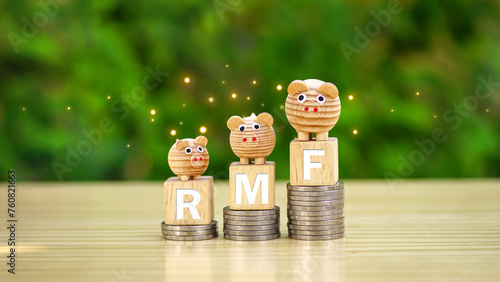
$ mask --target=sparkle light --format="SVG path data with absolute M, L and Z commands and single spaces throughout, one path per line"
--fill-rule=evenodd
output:
M 69 106 L 68 105 L 67 110 L 71 110 L 71 107 Z
M 278 83 L 277 87 L 276 87 L 278 91 L 281 91 L 282 90 L 282 86 L 279 84 Z
M 110 99 L 112 98 L 109 96 L 107 96 L 108 101 Z
M 230 66 L 227 64 L 224 66 L 227 68 Z
M 262 103 L 261 106 L 264 107 L 264 103 Z
M 189 83 L 190 82 L 190 78 L 189 77 L 185 77 L 184 80 L 185 83 Z
M 280 108 L 283 109 L 284 109 L 284 105 L 281 105 Z
M 435 118 L 437 118 L 437 115 L 432 116 Z
M 247 97 L 247 100 L 250 100 L 250 97 Z
M 251 82 L 255 85 L 257 83 L 256 80 L 254 80 Z
M 348 98 L 349 100 L 353 100 L 354 96 L 353 98 L 353 95 L 349 95 Z
M 22 107 L 22 110 L 25 111 L 27 109 L 24 107 Z
M 181 125 L 184 123 L 181 121 L 180 124 Z
M 207 129 L 205 126 L 201 126 L 200 128 L 200 132 L 202 133 L 206 133 Z
M 151 122 L 154 122 L 154 118 L 153 119 L 152 117 Z
M 415 94 L 418 96 L 421 94 L 418 92 Z
M 212 103 L 214 100 L 214 98 L 213 97 L 209 97 L 208 101 Z
M 181 105 L 184 107 L 187 105 L 184 103 Z
M 353 130 L 353 134 L 355 135 L 359 132 L 356 130 L 357 129 Z
M 176 135 L 176 130 L 173 130 L 173 128 L 170 132 L 171 135 L 174 136 Z
M 392 112 L 394 112 L 394 109 L 389 110 Z
M 150 113 L 151 115 L 155 115 L 156 113 L 155 109 L 151 109 Z
M 130 144 L 127 144 L 126 147 L 129 148 L 130 146 Z
M 487 107 L 486 112 L 489 112 L 489 109 Z M 23 109 L 24 109 L 24 108 L 23 107 Z
M 234 98 L 238 97 L 237 96 L 237 94 L 236 93 L 232 93 L 231 97 Z
M 225 81 L 222 81 L 222 84 L 225 84 Z

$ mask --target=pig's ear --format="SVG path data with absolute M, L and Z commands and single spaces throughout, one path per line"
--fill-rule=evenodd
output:
M 273 124 L 273 117 L 269 114 L 264 112 L 264 113 L 259 114 L 255 120 L 256 122 L 267 125 L 269 127 L 271 127 Z
M 199 135 L 201 136 L 196 137 L 194 141 L 194 144 L 199 145 L 205 147 L 206 147 L 207 143 L 208 143 L 208 139 L 204 136 L 203 136 Z
M 292 96 L 300 92 L 306 91 L 310 89 L 308 87 L 303 81 L 299 80 L 293 80 L 289 85 L 287 89 L 288 94 L 291 96 Z
M 237 116 L 232 116 L 232 117 L 228 119 L 227 123 L 227 127 L 231 130 L 235 130 L 233 129 L 240 127 L 238 126 L 244 123 L 244 121 L 241 117 Z
M 179 151 L 183 150 L 184 148 L 189 147 L 189 143 L 188 141 L 184 139 L 185 140 L 178 140 L 176 144 L 176 149 Z
M 319 92 L 327 95 L 334 99 L 336 99 L 337 98 L 339 93 L 337 88 L 334 84 L 327 82 L 323 84 L 316 90 Z

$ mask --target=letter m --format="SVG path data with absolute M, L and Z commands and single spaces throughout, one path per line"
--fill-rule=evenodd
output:
M 242 188 L 244 189 L 248 204 L 254 204 L 258 191 L 260 185 L 261 189 L 261 204 L 268 204 L 268 173 L 261 173 L 257 174 L 254 182 L 253 187 L 251 187 L 246 173 L 235 173 L 235 190 L 236 188 L 235 195 L 236 199 L 235 200 L 236 204 L 242 204 Z

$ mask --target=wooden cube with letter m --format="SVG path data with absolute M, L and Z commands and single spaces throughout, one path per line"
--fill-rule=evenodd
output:
M 274 162 L 267 161 L 266 163 L 258 165 L 256 164 L 241 164 L 237 162 L 233 162 L 230 166 L 229 189 L 230 187 L 230 210 L 257 210 L 274 209 L 275 203 L 275 166 Z
M 164 182 L 165 220 L 165 225 L 198 225 L 209 224 L 212 222 L 214 215 L 213 188 L 213 176 L 202 176 L 197 180 L 182 181 L 177 177 L 171 177 Z

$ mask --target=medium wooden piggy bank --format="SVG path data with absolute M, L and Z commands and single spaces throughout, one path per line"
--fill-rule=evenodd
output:
M 202 136 L 199 136 L 194 139 L 187 139 L 177 140 L 175 144 L 171 148 L 168 155 L 168 163 L 173 173 L 177 175 L 181 181 L 186 181 L 192 179 L 197 180 L 207 169 L 209 162 L 209 155 L 206 146 L 208 141 L 206 137 Z
M 312 140 L 312 133 L 316 133 L 316 140 L 327 140 L 329 131 L 334 127 L 338 120 L 340 115 L 341 105 L 338 95 L 338 89 L 334 84 L 315 79 L 308 79 L 303 81 L 299 80 L 292 81 L 287 88 L 288 94 L 285 109 L 288 120 L 298 133 L 298 139 L 301 141 Z
M 240 164 L 252 164 L 251 159 L 255 158 L 255 164 L 264 164 L 266 161 L 266 157 L 270 155 L 274 148 L 276 140 L 275 132 L 272 126 L 273 124 L 273 119 L 271 115 L 267 113 L 262 113 L 256 116 L 252 112 L 251 116 L 244 118 L 237 116 L 232 116 L 227 122 L 227 127 L 231 130 L 230 139 L 230 144 L 233 151 L 240 159 Z

